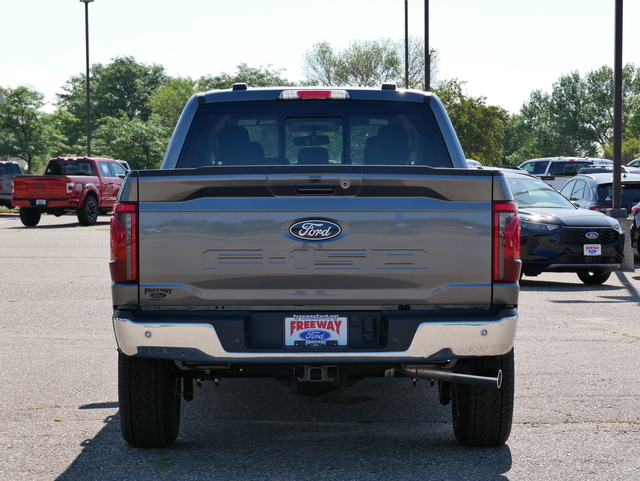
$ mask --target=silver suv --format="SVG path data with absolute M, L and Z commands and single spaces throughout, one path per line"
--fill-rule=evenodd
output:
M 596 165 L 600 166 L 613 165 L 613 161 L 605 159 L 593 158 L 567 157 L 548 157 L 528 160 L 519 165 L 520 168 L 528 173 L 536 176 L 559 191 L 570 178 L 578 174 L 581 169 L 590 166 Z

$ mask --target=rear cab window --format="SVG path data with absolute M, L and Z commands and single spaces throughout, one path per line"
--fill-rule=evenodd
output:
M 580 170 L 593 164 L 589 161 L 561 161 L 559 162 L 552 162 L 549 170 L 548 175 L 555 176 L 573 176 L 577 175 Z
M 257 101 L 212 103 L 199 106 L 177 162 L 177 168 L 194 168 L 208 166 L 276 165 L 402 165 L 440 167 L 453 167 L 452 162 L 436 120 L 428 104 L 405 102 L 350 100 L 332 100 L 328 101 L 306 100 L 300 101 Z
M 22 174 L 21 168 L 20 168 L 18 164 L 12 163 L 3 163 L 1 164 L 0 165 L 0 175 L 18 175 Z
M 76 175 L 94 176 L 96 175 L 94 171 L 92 162 L 87 160 L 53 160 L 49 162 L 44 175 L 67 175 L 71 176 Z

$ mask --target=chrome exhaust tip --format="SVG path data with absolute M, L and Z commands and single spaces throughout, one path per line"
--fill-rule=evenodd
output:
M 413 366 L 405 366 L 403 369 L 405 375 L 418 379 L 427 379 L 453 383 L 457 384 L 478 386 L 483 387 L 488 387 L 501 389 L 503 376 L 501 370 L 495 371 L 495 376 L 492 372 L 491 375 L 482 375 L 452 372 L 454 371 L 435 367 Z

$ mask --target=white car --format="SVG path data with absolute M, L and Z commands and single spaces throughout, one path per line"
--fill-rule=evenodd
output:
M 638 158 L 631 161 L 627 164 L 627 167 L 633 167 L 640 168 L 640 158 Z
M 469 168 L 473 168 L 482 169 L 483 167 L 481 163 L 479 161 L 471 159 L 466 159 L 467 163 Z
M 557 190 L 561 189 L 571 177 L 575 176 L 583 168 L 591 166 L 613 166 L 613 161 L 607 159 L 574 157 L 549 157 L 545 158 L 532 159 L 524 162 L 518 166 L 528 173 L 534 175 L 553 187 Z

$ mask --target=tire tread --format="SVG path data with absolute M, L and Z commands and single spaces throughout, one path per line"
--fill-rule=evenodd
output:
M 173 363 L 169 361 L 129 357 L 119 354 L 119 396 L 121 427 L 123 436 L 127 443 L 135 447 L 168 447 L 177 437 L 179 425 L 180 405 L 180 399 L 176 389 L 179 380 L 173 372 Z
M 513 351 L 505 355 L 498 357 L 491 357 L 468 360 L 465 364 L 475 369 L 501 369 L 503 373 L 503 386 L 499 389 L 495 388 L 460 385 L 453 385 L 452 407 L 454 422 L 454 433 L 461 444 L 472 446 L 500 446 L 506 442 L 510 434 L 512 423 L 514 404 L 514 364 Z

